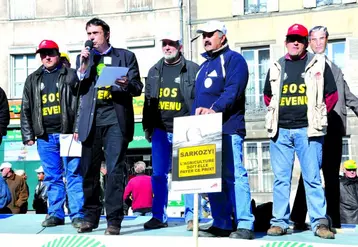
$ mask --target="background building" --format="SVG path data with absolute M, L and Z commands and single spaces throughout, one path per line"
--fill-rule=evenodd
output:
M 191 0 L 189 11 L 190 15 L 188 36 L 191 38 L 196 36 L 195 31 L 202 23 L 213 19 L 225 22 L 228 29 L 228 39 L 231 49 L 238 51 L 244 56 L 248 64 L 250 72 L 249 84 L 246 90 L 246 105 L 247 135 L 244 154 L 245 165 L 249 173 L 251 189 L 255 198 L 259 201 L 271 200 L 271 196 L 273 180 L 273 175 L 270 164 L 269 151 L 269 143 L 264 126 L 264 116 L 266 108 L 263 102 L 263 88 L 267 72 L 271 62 L 276 60 L 285 54 L 284 40 L 288 27 L 295 23 L 303 24 L 309 29 L 317 25 L 322 25 L 327 27 L 329 31 L 329 43 L 326 53 L 331 60 L 341 67 L 352 92 L 358 95 L 358 74 L 356 70 L 358 66 L 358 5 L 356 0 L 298 0 L 294 1 L 280 0 L 221 0 L 219 4 L 208 4 L 208 0 Z M 344 139 L 343 155 L 342 161 L 352 158 L 358 160 L 358 118 L 349 110 L 347 135 Z M 203 61 L 199 53 L 203 51 L 200 37 L 197 41 L 192 42 L 189 51 L 195 61 Z M 299 172 L 296 160 L 292 190 L 295 191 L 296 182 Z
M 106 21 L 111 28 L 110 41 L 115 47 L 128 48 L 136 54 L 143 82 L 150 68 L 162 55 L 160 38 L 169 31 L 182 33 L 183 25 L 183 14 L 182 1 L 154 0 L 54 0 L 50 1 L 42 0 L 0 0 L 0 27 L 3 31 L 0 49 L 0 71 L 2 75 L 0 79 L 0 85 L 4 90 L 10 100 L 11 118 L 10 129 L 0 148 L 0 162 L 7 161 L 13 163 L 15 169 L 23 169 L 27 172 L 31 199 L 36 185 L 36 175 L 34 171 L 39 165 L 39 158 L 35 147 L 23 147 L 21 139 L 19 115 L 21 107 L 22 92 L 26 77 L 40 66 L 40 58 L 35 53 L 37 47 L 42 39 L 51 39 L 57 42 L 61 52 L 68 52 L 73 68 L 76 64 L 76 57 L 84 46 L 87 36 L 85 28 L 86 22 L 96 16 Z M 133 100 L 136 117 L 135 134 L 134 141 L 130 143 L 127 160 L 129 169 L 135 161 L 143 160 L 150 164 L 151 145 L 145 140 L 141 124 L 141 117 L 144 100 L 143 95 Z M 29 205 L 33 205 L 30 200 Z
M 66 52 L 70 55 L 72 67 L 75 67 L 75 59 L 87 38 L 85 27 L 86 22 L 93 17 L 103 18 L 111 27 L 111 43 L 116 47 L 128 48 L 136 54 L 139 64 L 141 76 L 144 81 L 150 67 L 162 56 L 160 39 L 163 34 L 169 30 L 183 34 L 185 56 L 199 63 L 203 61 L 200 55 L 203 50 L 200 37 L 194 41 L 190 41 L 197 36 L 195 31 L 200 24 L 213 19 L 225 22 L 228 29 L 228 39 L 231 48 L 241 53 L 247 61 L 250 69 L 250 80 L 246 91 L 247 109 L 247 137 L 244 151 L 245 165 L 249 172 L 251 189 L 256 200 L 263 201 L 271 200 L 273 177 L 269 156 L 269 143 L 264 126 L 263 86 L 270 63 L 285 54 L 284 40 L 287 28 L 294 23 L 301 23 L 309 29 L 317 24 L 327 26 L 330 33 L 330 42 L 326 54 L 343 69 L 347 81 L 353 93 L 358 94 L 358 74 L 354 72 L 358 65 L 358 4 L 356 0 L 223 0 L 219 2 L 214 0 L 54 0 L 0 0 L 0 26 L 3 34 L 0 49 L 0 74 L 0 85 L 8 95 L 12 117 L 9 133 L 0 148 L 0 162 L 5 160 L 14 163 L 15 168 L 24 169 L 29 175 L 30 193 L 34 190 L 36 177 L 33 171 L 39 164 L 36 148 L 23 147 L 19 130 L 19 115 L 23 85 L 27 76 L 41 65 L 39 57 L 35 55 L 36 46 L 44 39 L 53 39 L 58 43 L 62 52 Z M 143 101 L 143 95 L 133 100 L 137 120 L 134 140 L 130 145 L 128 160 L 129 165 L 138 160 L 144 160 L 150 163 L 150 145 L 146 141 L 140 124 Z M 350 158 L 358 160 L 358 121 L 353 113 L 349 110 L 348 133 L 344 140 L 342 161 Z M 299 170 L 295 169 L 293 179 L 297 179 Z

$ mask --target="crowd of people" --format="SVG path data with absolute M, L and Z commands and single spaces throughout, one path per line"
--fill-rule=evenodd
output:
M 243 163 L 243 143 L 246 135 L 245 122 L 245 91 L 249 76 L 248 66 L 242 55 L 229 48 L 226 27 L 221 21 L 209 21 L 196 31 L 202 38 L 204 62 L 200 66 L 184 57 L 181 37 L 169 32 L 161 38 L 163 56 L 149 71 L 146 81 L 142 124 L 146 139 L 152 143 L 152 177 L 145 175 L 145 163 L 137 162 L 134 166 L 136 174 L 125 188 L 126 174 L 125 157 L 129 142 L 134 138 L 134 118 L 132 98 L 141 94 L 143 87 L 135 54 L 128 50 L 113 47 L 110 42 L 110 27 L 102 19 L 92 18 L 85 26 L 88 39 L 76 62 L 76 70 L 70 68 L 68 56 L 60 53 L 58 45 L 53 40 L 42 40 L 37 51 L 40 55 L 42 65 L 26 79 L 22 98 L 21 117 L 21 131 L 24 145 L 36 145 L 43 166 L 36 170 L 39 175 L 39 183 L 36 189 L 34 205 L 36 212 L 48 212 L 42 223 L 44 227 L 63 225 L 65 216 L 64 207 L 67 195 L 70 218 L 78 233 L 90 232 L 98 227 L 104 204 L 107 222 L 106 235 L 119 235 L 124 215 L 124 203 L 130 201 L 134 215 L 151 215 L 151 219 L 144 224 L 144 229 L 155 229 L 168 227 L 168 217 L 166 211 L 168 203 L 168 178 L 172 168 L 173 122 L 174 117 L 223 113 L 222 140 L 222 192 L 204 194 L 204 205 L 209 201 L 213 224 L 208 228 L 199 230 L 199 236 L 210 237 L 227 237 L 239 239 L 254 239 L 254 227 L 255 217 L 253 213 L 248 175 Z M 292 220 L 296 230 L 307 229 L 305 219 L 308 210 L 311 229 L 316 236 L 332 240 L 335 236 L 333 228 L 341 227 L 353 215 L 357 216 L 357 164 L 353 161 L 344 162 L 345 176 L 339 181 L 342 141 L 346 125 L 346 107 L 350 107 L 358 116 L 358 99 L 351 93 L 340 69 L 324 55 L 329 36 L 327 28 L 318 25 L 309 31 L 303 25 L 295 24 L 288 28 L 285 41 L 287 53 L 272 65 L 268 71 L 263 93 L 267 110 L 265 125 L 270 141 L 270 159 L 274 175 L 272 216 L 267 234 L 273 236 L 285 235 Z M 1 167 L 2 177 L 6 179 L 10 192 L 2 185 L 0 205 L 6 205 L 13 212 L 20 211 L 29 194 L 23 179 L 14 174 L 10 164 L 4 163 Z M 82 157 L 60 157 L 60 133 L 73 135 L 73 140 L 82 142 Z M 96 82 L 106 66 L 128 67 L 127 75 L 117 79 L 112 86 L 96 87 Z M 295 153 L 300 161 L 302 174 L 292 214 L 289 203 L 293 165 Z M 193 230 L 194 195 L 188 194 L 184 197 L 185 205 L 184 215 L 188 230 Z M 0 126 L 1 134 L 6 136 L 6 120 Z M 104 195 L 101 195 L 101 177 L 105 184 Z M 324 190 L 320 174 L 321 167 L 325 179 Z M 104 171 L 102 165 L 103 157 L 107 165 Z

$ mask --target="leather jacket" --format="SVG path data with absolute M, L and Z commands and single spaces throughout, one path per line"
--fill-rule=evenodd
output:
M 22 138 L 24 144 L 30 140 L 35 140 L 35 137 L 42 136 L 45 132 L 43 124 L 42 113 L 41 90 L 41 84 L 43 81 L 43 72 L 44 74 L 43 65 L 27 77 L 24 87 L 20 117 Z M 78 101 L 76 96 L 72 94 L 71 88 L 78 82 L 78 78 L 74 69 L 68 68 L 63 66 L 59 69 L 60 73 L 57 80 L 60 97 L 61 119 L 61 133 L 68 134 L 75 132 L 76 114 L 78 105 Z

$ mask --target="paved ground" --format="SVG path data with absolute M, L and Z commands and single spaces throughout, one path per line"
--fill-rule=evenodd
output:
M 59 226 L 51 228 L 45 228 L 41 227 L 41 223 L 44 219 L 44 215 L 28 214 L 24 215 L 0 215 L 0 234 L 66 234 L 77 234 L 76 230 L 71 226 L 70 219 L 66 217 L 66 222 L 64 226 Z M 143 236 L 190 237 L 192 233 L 185 230 L 186 226 L 183 218 L 169 218 L 169 228 L 148 231 L 143 229 L 143 223 L 151 218 L 146 216 L 140 217 L 127 216 L 123 222 L 122 226 L 121 235 L 126 236 Z M 328 244 L 353 245 L 358 246 L 358 227 L 354 225 L 344 225 L 342 229 L 339 230 L 335 240 L 324 240 L 314 236 L 311 231 L 297 232 L 279 237 L 272 237 L 268 236 L 264 233 L 256 233 L 256 239 L 268 241 L 285 241 L 296 242 Z M 99 228 L 90 233 L 84 235 L 103 235 L 106 227 L 106 222 L 104 218 L 101 220 Z M 207 221 L 200 225 L 210 225 L 209 219 L 204 219 Z

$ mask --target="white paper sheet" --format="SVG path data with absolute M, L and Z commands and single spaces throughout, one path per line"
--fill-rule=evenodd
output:
M 123 78 L 122 77 L 127 75 L 129 69 L 125 67 L 104 67 L 96 83 L 95 87 L 103 87 L 115 85 L 114 84 L 117 79 Z
M 81 150 L 82 150 L 80 141 L 75 141 L 72 134 L 60 134 L 60 138 L 59 136 L 60 142 L 60 156 L 63 157 L 81 157 Z

